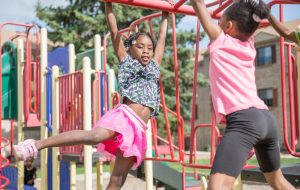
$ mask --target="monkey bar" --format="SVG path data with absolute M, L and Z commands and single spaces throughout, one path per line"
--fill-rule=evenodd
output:
M 180 95 L 178 85 L 178 72 L 177 55 L 176 32 L 176 26 L 174 20 L 175 14 L 193 15 L 194 17 L 195 13 L 191 6 L 185 4 L 187 0 L 179 0 L 175 2 L 156 0 L 149 1 L 137 0 L 107 0 L 107 2 L 111 2 L 119 4 L 163 11 L 172 12 L 172 38 L 174 54 L 174 68 L 175 80 L 174 82 L 176 90 L 176 110 L 172 111 L 166 106 L 162 82 L 160 80 L 161 92 L 161 103 L 162 109 L 166 123 L 165 127 L 167 135 L 167 140 L 160 137 L 157 133 L 157 128 L 158 128 L 156 120 L 151 121 L 153 137 L 153 148 L 155 153 L 153 158 L 145 158 L 147 159 L 182 163 L 182 176 L 183 184 L 182 189 L 185 189 L 185 167 L 210 169 L 213 162 L 216 144 L 220 140 L 221 136 L 216 123 L 215 117 L 212 110 L 212 123 L 196 124 L 195 120 L 197 76 L 198 70 L 198 64 L 199 60 L 198 56 L 200 36 L 200 22 L 197 23 L 196 38 L 196 47 L 194 73 L 194 78 L 192 102 L 191 135 L 190 141 L 189 160 L 185 161 L 184 139 L 183 120 L 180 111 Z M 296 68 L 295 59 L 291 53 L 291 45 L 286 43 L 282 43 L 280 55 L 281 55 L 282 82 L 283 120 L 284 138 L 285 146 L 291 155 L 299 157 L 299 153 L 296 152 L 296 146 L 299 140 L 299 128 L 298 107 L 293 105 L 298 105 L 298 89 L 296 81 Z M 210 163 L 206 165 L 204 164 L 197 164 L 196 153 L 196 134 L 197 130 L 204 127 L 211 128 L 211 142 Z M 211 7 L 214 9 L 210 11 L 211 16 L 216 19 L 220 18 L 223 10 L 230 6 L 233 1 L 231 0 L 220 0 L 207 4 L 207 7 Z M 121 33 L 125 36 L 129 35 L 132 30 L 138 31 L 137 25 L 144 21 L 148 21 L 150 33 L 153 33 L 150 18 L 154 15 L 150 15 L 145 18 L 140 19 L 131 24 L 128 28 L 122 30 Z M 288 98 L 290 102 L 289 107 L 286 103 L 287 99 L 286 94 L 285 80 L 284 53 L 283 49 L 284 45 L 288 47 L 288 83 L 289 93 Z M 169 123 L 168 114 L 174 115 L 177 119 L 177 136 L 178 144 L 174 144 L 172 140 L 174 138 L 171 134 Z M 158 141 L 164 142 L 169 148 L 169 158 L 161 158 L 158 143 Z M 267 5 L 272 6 L 278 4 L 282 7 L 282 4 L 299 4 L 300 0 L 273 0 Z M 288 130 L 287 115 L 286 107 L 288 107 L 289 113 L 289 124 L 290 128 Z M 104 40 L 104 48 L 106 48 L 108 35 L 108 33 Z M 263 21 L 261 26 L 264 27 L 268 25 L 268 22 Z M 284 11 L 280 9 L 281 17 Z M 245 167 L 248 168 L 253 166 L 246 165 Z M 179 153 L 177 158 L 175 152 Z M 195 178 L 197 176 L 195 171 Z M 290 140 L 288 139 L 290 135 Z

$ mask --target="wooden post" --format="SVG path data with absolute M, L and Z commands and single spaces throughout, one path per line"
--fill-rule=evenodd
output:
M 18 63 L 17 62 L 18 78 L 18 95 L 18 106 L 18 142 L 20 142 L 24 140 L 24 134 L 23 129 L 24 125 L 24 121 L 23 102 L 24 104 L 23 96 L 24 92 L 23 91 L 23 80 L 24 60 L 24 44 L 23 40 L 19 39 L 17 43 L 17 53 L 18 59 L 17 57 Z M 18 171 L 18 190 L 23 190 L 24 188 L 24 161 L 20 161 L 17 163 Z
M 52 117 L 53 121 L 52 126 L 52 135 L 54 136 L 59 134 L 59 87 L 58 82 L 59 70 L 58 66 L 53 66 L 52 71 Z M 59 178 L 59 171 L 60 173 L 59 166 L 59 159 L 58 161 L 59 148 L 57 147 L 53 147 L 52 150 L 52 186 L 53 190 L 58 190 L 60 189 Z
M 40 62 L 40 73 L 41 79 L 40 83 L 41 103 L 41 117 L 40 136 L 41 140 L 43 139 L 47 139 L 48 137 L 47 120 L 47 116 L 46 105 L 47 107 L 46 99 L 47 95 L 46 88 L 46 82 L 47 64 L 48 60 L 47 43 L 47 31 L 44 27 L 41 30 L 41 40 L 40 53 L 41 51 L 40 57 L 41 55 Z M 41 157 L 40 161 L 41 173 L 41 184 L 47 184 L 48 182 L 48 175 L 47 171 L 48 159 L 48 149 L 42 149 L 40 153 Z M 41 185 L 41 189 L 43 190 L 47 190 L 49 186 L 45 185 Z

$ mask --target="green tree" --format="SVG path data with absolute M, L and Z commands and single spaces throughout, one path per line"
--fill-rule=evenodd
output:
M 103 37 L 108 31 L 104 11 L 104 3 L 97 0 L 68 0 L 68 6 L 53 7 L 55 6 L 43 6 L 40 0 L 36 7 L 36 14 L 38 18 L 46 23 L 48 28 L 48 36 L 51 41 L 56 42 L 62 42 L 66 44 L 71 43 L 75 45 L 77 52 L 82 52 L 93 47 L 93 37 L 95 34 L 99 34 Z M 177 32 L 177 43 L 179 74 L 179 79 L 181 98 L 181 112 L 185 120 L 191 117 L 191 102 L 193 78 L 193 73 L 194 63 L 192 59 L 194 55 L 194 51 L 192 47 L 195 45 L 195 33 L 192 29 L 191 31 L 181 31 Z M 164 60 L 161 66 L 162 81 L 163 81 L 165 96 L 168 108 L 175 110 L 176 103 L 175 98 L 174 75 L 173 69 L 174 65 L 173 56 L 172 38 L 170 32 L 169 32 L 167 40 Z M 116 15 L 119 29 L 128 27 L 131 22 L 144 16 L 148 15 L 157 11 L 126 6 L 118 5 L 114 5 L 114 11 Z M 108 47 L 108 63 L 118 63 L 111 46 Z M 177 131 L 175 118 L 171 116 L 170 122 L 173 133 Z M 158 33 L 160 19 L 156 19 L 153 23 L 155 34 Z M 198 79 L 200 85 L 207 85 L 207 80 L 199 74 Z M 164 123 L 162 111 L 158 119 L 159 126 L 163 126 Z M 176 23 L 179 23 L 184 16 L 182 15 L 176 15 Z M 165 135 L 164 127 L 160 127 L 160 133 Z M 140 26 L 140 30 L 147 30 L 147 27 Z M 116 64 L 111 64 L 112 68 L 116 68 Z

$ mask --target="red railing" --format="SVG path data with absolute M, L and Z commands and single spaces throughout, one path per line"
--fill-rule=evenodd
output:
M 1 30 L 0 39 L 0 45 L 3 42 L 2 35 L 3 28 L 9 26 L 19 27 L 25 29 L 25 34 L 19 33 L 15 33 L 10 36 L 8 40 L 14 40 L 21 37 L 25 39 L 25 45 L 26 49 L 25 54 L 25 59 L 23 80 L 24 92 L 23 97 L 24 95 L 24 114 L 26 125 L 24 126 L 39 126 L 40 124 L 40 64 L 40 59 L 39 36 L 39 30 L 36 25 L 28 24 L 23 24 L 11 22 L 5 22 L 0 24 L 0 32 Z M 32 48 L 32 44 L 33 42 L 35 47 L 34 52 Z M 0 57 L 2 57 L 2 52 L 0 52 Z M 2 60 L 1 58 L 0 63 L 2 66 Z M 30 33 L 33 31 L 35 33 Z
M 59 82 L 59 133 L 61 133 L 72 130 L 83 130 L 83 98 L 84 100 L 83 93 L 83 76 L 82 72 L 76 72 L 71 74 L 63 75 L 58 77 Z M 77 145 L 75 146 L 71 146 L 61 147 L 59 148 L 61 156 L 68 155 L 77 155 L 82 156 L 83 150 L 83 145 Z
M 288 152 L 292 155 L 296 157 L 300 157 L 300 153 L 296 151 L 296 146 L 299 140 L 299 124 L 298 97 L 297 74 L 297 70 L 296 61 L 294 55 L 291 53 L 292 51 L 293 44 L 284 42 L 283 36 L 280 39 L 280 52 L 281 74 L 282 98 L 283 128 L 284 144 Z M 286 74 L 285 53 L 284 49 L 285 45 L 287 47 L 288 81 L 289 113 L 290 127 L 290 143 L 289 140 L 288 128 L 287 119 L 287 100 L 286 93 L 287 95 L 286 86 Z M 279 11 L 280 15 L 280 21 L 283 22 L 283 9 L 282 0 L 277 2 L 280 3 L 280 7 Z M 299 0 L 289 1 L 287 2 L 300 3 Z
M 288 98 L 286 95 L 286 78 L 284 74 L 282 77 L 282 101 L 283 123 L 283 127 L 284 143 L 287 150 L 292 156 L 300 157 L 300 153 L 296 153 L 296 146 L 299 141 L 299 122 L 298 97 L 297 74 L 297 70 L 296 59 L 292 53 L 292 49 L 295 45 L 291 43 L 283 42 L 283 48 L 286 47 L 287 51 L 287 60 L 288 78 L 287 76 L 288 84 Z M 285 68 L 286 66 L 284 56 L 281 63 L 281 72 L 286 74 Z M 289 119 L 288 117 L 287 109 L 288 108 L 289 112 Z M 289 106 L 287 106 L 287 99 L 289 102 Z M 290 123 L 288 125 L 288 118 Z

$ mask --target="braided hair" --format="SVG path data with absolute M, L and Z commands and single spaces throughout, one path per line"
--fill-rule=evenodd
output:
M 270 14 L 270 10 L 265 3 L 261 0 L 242 0 L 238 2 L 233 4 L 229 7 L 229 8 L 225 10 L 224 15 L 226 16 L 226 20 L 229 20 L 236 21 L 238 31 L 248 36 L 252 35 L 254 31 L 258 28 L 259 24 L 259 22 L 263 19 L 268 19 Z
M 139 36 L 143 35 L 149 37 L 153 45 L 153 51 L 155 51 L 155 45 L 156 47 L 155 41 L 151 35 L 151 34 L 147 32 L 148 33 L 143 33 L 137 32 L 135 33 L 130 35 L 129 38 L 128 38 L 124 41 L 124 45 L 127 51 L 134 43 L 135 45 L 136 41 L 139 37 Z

